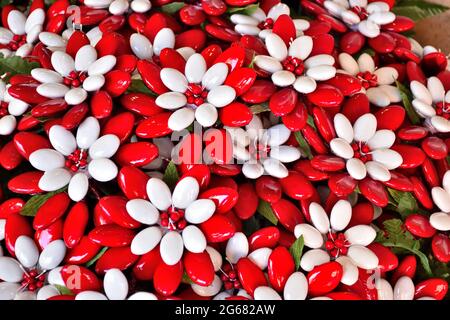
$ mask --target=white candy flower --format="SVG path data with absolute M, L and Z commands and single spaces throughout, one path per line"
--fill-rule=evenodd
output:
M 394 13 L 390 12 L 390 6 L 385 2 L 379 1 L 368 3 L 368 0 L 327 0 L 322 4 L 330 14 L 341 19 L 345 23 L 352 29 L 359 32 L 369 38 L 377 37 L 380 33 L 381 26 L 393 22 L 396 17 Z
M 347 285 L 353 285 L 358 279 L 358 267 L 364 269 L 373 269 L 377 267 L 379 262 L 377 256 L 369 249 L 365 247 L 373 242 L 376 236 L 376 230 L 369 225 L 358 225 L 348 228 L 352 215 L 352 208 L 350 204 L 347 200 L 339 200 L 332 208 L 329 217 L 321 205 L 312 201 L 309 207 L 309 212 L 313 226 L 306 223 L 298 224 L 295 228 L 294 233 L 297 238 L 303 235 L 305 246 L 312 249 L 303 254 L 300 267 L 309 273 L 315 266 L 335 260 L 342 265 L 344 273 L 341 282 Z
M 356 60 L 350 55 L 346 53 L 341 53 L 339 56 L 339 63 L 343 71 L 357 78 L 361 83 L 368 98 L 371 103 L 379 107 L 385 107 L 393 103 L 397 103 L 401 101 L 401 97 L 399 89 L 392 85 L 398 79 L 398 71 L 392 67 L 386 67 L 376 68 L 373 58 L 369 54 L 364 53 Z
M 200 187 L 196 179 L 192 177 L 185 177 L 178 182 L 172 194 L 167 184 L 158 178 L 151 178 L 146 185 L 149 201 L 142 199 L 133 199 L 127 202 L 126 208 L 130 216 L 148 227 L 140 231 L 134 238 L 131 244 L 132 254 L 141 255 L 148 253 L 159 244 L 162 260 L 169 265 L 174 265 L 179 262 L 183 255 L 184 249 L 194 253 L 201 253 L 206 249 L 207 243 L 204 234 L 196 225 L 204 222 L 211 218 L 216 209 L 215 203 L 209 199 L 197 199 Z
M 247 178 L 256 179 L 265 174 L 280 178 L 288 177 L 288 170 L 283 163 L 289 163 L 298 160 L 301 156 L 300 151 L 295 147 L 284 145 L 291 135 L 291 131 L 283 124 L 278 124 L 264 130 L 261 119 L 254 114 L 252 121 L 244 128 L 239 128 L 225 127 L 232 137 L 233 143 L 233 157 L 239 161 L 243 162 L 242 171 Z
M 450 231 L 450 170 L 445 173 L 443 178 L 442 187 L 433 187 L 431 192 L 433 201 L 436 205 L 442 212 L 433 213 L 430 217 L 430 224 L 436 229 L 442 231 Z
M 268 34 L 272 33 L 272 29 L 274 24 L 281 15 L 290 15 L 290 7 L 283 3 L 278 3 L 270 9 L 266 16 L 265 12 L 261 8 L 257 8 L 255 11 L 248 15 L 239 13 L 230 15 L 230 19 L 235 25 L 235 31 L 243 35 L 249 35 L 258 36 L 264 40 Z M 304 31 L 309 28 L 310 24 L 307 20 L 301 19 L 292 19 L 298 36 L 302 35 Z
M 115 154 L 120 144 L 119 138 L 113 134 L 109 134 L 99 137 L 100 133 L 100 125 L 97 119 L 93 117 L 87 117 L 79 126 L 77 132 L 76 137 L 69 131 L 59 125 L 55 125 L 50 128 L 49 137 L 51 143 L 54 149 L 39 149 L 30 154 L 29 160 L 33 167 L 37 169 L 45 172 L 39 182 L 39 187 L 45 191 L 54 191 L 60 189 L 68 184 L 68 194 L 73 201 L 79 201 L 84 198 L 88 190 L 89 184 L 88 179 L 91 177 L 96 180 L 102 182 L 106 182 L 115 178 L 118 172 L 118 169 L 115 163 L 109 159 Z
M 425 118 L 425 125 L 435 131 L 446 133 L 450 132 L 450 91 L 445 92 L 444 86 L 438 77 L 431 77 L 427 79 L 427 84 L 426 86 L 415 80 L 410 83 L 410 88 L 414 98 L 412 102 L 413 107 L 422 118 Z
M 176 132 L 185 129 L 195 120 L 204 127 L 210 127 L 217 121 L 218 115 L 217 108 L 222 108 L 234 101 L 236 94 L 235 90 L 230 86 L 224 84 L 229 72 L 227 64 L 223 63 L 217 63 L 213 65 L 208 69 L 205 60 L 202 55 L 197 53 L 190 56 L 187 60 L 184 74 L 177 70 L 172 68 L 163 68 L 160 73 L 160 78 L 164 84 L 170 91 L 157 97 L 156 104 L 162 108 L 170 110 L 175 110 L 168 120 L 168 127 Z
M 373 179 L 384 182 L 391 179 L 390 170 L 395 169 L 401 165 L 403 160 L 400 154 L 390 148 L 394 143 L 396 137 L 394 131 L 383 129 L 377 131 L 377 120 L 373 114 L 367 114 L 363 115 L 356 120 L 353 127 L 345 115 L 339 113 L 334 116 L 334 125 L 337 137 L 330 141 L 330 147 L 333 153 L 338 156 L 347 160 L 346 164 L 346 168 L 348 172 L 354 179 L 359 180 L 364 179 L 367 174 Z
M 334 66 L 335 60 L 331 55 L 321 54 L 310 57 L 313 47 L 313 39 L 309 36 L 301 36 L 293 40 L 287 47 L 281 37 L 274 33 L 270 33 L 265 39 L 267 49 L 270 56 L 262 55 L 256 56 L 254 61 L 257 67 L 269 73 L 274 84 L 281 87 L 293 86 L 299 93 L 312 93 L 317 87 L 316 81 L 324 81 L 332 78 L 336 75 L 336 70 Z
M 13 56 L 14 55 L 22 57 L 27 57 L 31 52 L 33 48 L 33 44 L 37 41 L 39 35 L 43 29 L 43 24 L 45 20 L 45 11 L 40 8 L 33 10 L 27 18 L 22 12 L 15 10 L 10 11 L 7 18 L 8 28 L 0 27 L 0 45 L 2 45 L 0 52 L 5 57 Z
M 4 281 L 0 283 L 0 300 L 45 300 L 50 297 L 59 295 L 57 288 L 52 285 L 44 285 L 47 281 L 47 274 L 52 270 L 58 267 L 63 260 L 66 252 L 66 247 L 63 240 L 56 240 L 48 244 L 40 254 L 39 251 L 33 239 L 27 236 L 19 236 L 15 243 L 15 252 L 17 259 L 9 257 L 0 257 L 0 280 Z
M 52 53 L 51 60 L 52 65 L 55 71 L 42 68 L 37 68 L 32 70 L 31 75 L 42 84 L 37 87 L 37 92 L 41 95 L 50 99 L 64 98 L 67 104 L 72 105 L 76 105 L 81 103 L 86 100 L 88 96 L 88 92 L 94 92 L 102 88 L 105 82 L 104 74 L 112 70 L 116 63 L 116 57 L 112 55 L 108 55 L 98 58 L 96 49 L 90 45 L 85 45 L 79 49 L 75 56 L 75 61 L 68 53 L 61 51 L 56 51 Z

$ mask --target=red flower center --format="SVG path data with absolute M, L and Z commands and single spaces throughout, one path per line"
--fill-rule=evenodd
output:
M 30 291 L 35 291 L 38 289 L 43 287 L 45 280 L 45 276 L 43 273 L 39 274 L 37 270 L 33 269 L 28 272 L 25 272 L 23 276 L 23 281 L 22 279 L 21 286 L 22 288 L 26 288 Z
M 26 34 L 24 35 L 14 35 L 12 39 L 7 45 L 7 47 L 11 50 L 15 51 L 19 48 L 26 43 Z
M 240 282 L 234 265 L 230 264 L 226 264 L 228 265 L 225 265 L 222 271 L 221 279 L 226 290 L 235 289 L 239 289 L 242 287 Z
M 199 106 L 204 103 L 207 97 L 208 93 L 208 91 L 204 89 L 201 85 L 192 83 L 190 83 L 186 92 L 185 91 L 185 95 L 187 99 L 187 103 L 191 105 Z
M 66 158 L 65 166 L 71 170 L 72 172 L 76 172 L 80 169 L 84 169 L 87 165 L 87 160 L 88 154 L 86 150 L 81 149 L 77 149 L 71 154 Z
M 365 163 L 372 160 L 372 156 L 370 153 L 371 149 L 370 148 L 367 144 L 360 142 L 353 142 L 351 145 L 351 146 L 354 151 L 354 158 L 358 158 L 359 159 L 363 162 Z
M 346 255 L 348 251 L 349 244 L 346 238 L 345 237 L 344 233 L 336 233 L 330 232 L 327 237 L 327 242 L 326 240 L 325 247 L 326 249 L 329 253 L 331 257 L 336 258 L 340 256 L 341 255 Z
M 366 89 L 377 86 L 378 84 L 376 75 L 368 71 L 364 72 L 359 72 L 357 75 L 357 77 L 360 81 L 363 87 Z
M 85 72 L 81 72 L 71 71 L 69 75 L 66 77 L 64 77 L 63 81 L 65 85 L 75 87 L 79 87 L 84 81 L 87 77 L 86 73 Z
M 8 107 L 9 103 L 5 102 L 6 101 L 1 101 L 0 104 L 0 117 L 3 116 L 5 116 L 9 114 Z
M 302 60 L 296 57 L 290 56 L 288 56 L 282 63 L 282 65 L 284 69 L 293 73 L 298 76 L 303 74 L 305 68 Z
M 258 26 L 259 29 L 272 29 L 274 24 L 274 20 L 271 18 L 267 18 L 267 19 L 259 23 Z
M 444 102 L 439 102 L 437 103 L 436 104 L 436 114 L 448 120 L 450 119 L 450 103 Z
M 167 211 L 161 213 L 160 216 L 160 225 L 165 228 L 167 228 L 172 231 L 178 230 L 182 230 L 187 226 L 187 222 L 184 217 L 184 210 L 174 208 L 170 207 Z
M 361 20 L 365 20 L 367 19 L 369 15 L 365 7 L 356 6 L 349 9 L 352 11 L 356 14 L 357 14 L 360 19 Z

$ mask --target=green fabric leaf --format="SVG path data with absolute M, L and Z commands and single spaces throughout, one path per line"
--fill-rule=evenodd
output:
M 410 232 L 404 229 L 402 220 L 398 219 L 390 219 L 383 222 L 384 228 L 385 226 L 385 231 L 381 230 L 378 232 L 377 237 L 375 241 L 380 243 L 387 247 L 390 247 L 394 253 L 399 254 L 403 254 L 412 253 L 416 255 L 419 259 L 424 270 L 429 276 L 433 275 L 428 258 L 424 253 L 420 251 L 421 246 L 420 241 L 415 239 Z
M 449 8 L 443 5 L 429 2 L 421 0 L 402 0 L 397 2 L 395 6 L 391 11 L 397 15 L 409 17 L 415 21 L 421 20 L 431 16 L 437 15 L 449 9 Z
M 270 204 L 268 202 L 261 200 L 260 201 L 257 210 L 260 214 L 273 224 L 276 225 L 277 225 L 278 221 L 277 217 L 274 214 Z
M 251 15 L 256 12 L 256 11 L 259 7 L 259 4 L 257 3 L 255 4 L 251 4 L 244 7 L 229 7 L 227 11 L 228 14 L 235 14 L 239 13 L 240 14 Z
M 6 6 L 7 5 L 11 4 L 13 1 L 11 0 L 0 0 L 0 8 L 2 8 Z
M 48 192 L 44 194 L 35 195 L 30 198 L 25 204 L 23 208 L 21 209 L 20 214 L 24 216 L 30 216 L 34 217 L 36 214 L 38 210 L 48 199 L 57 194 L 63 192 L 68 188 L 66 187 L 63 188 L 52 192 Z
M 297 238 L 295 242 L 290 246 L 289 251 L 293 258 L 295 263 L 296 270 L 298 270 L 300 266 L 300 263 L 303 250 L 304 246 L 304 239 L 302 234 L 299 238 Z
M 70 289 L 62 285 L 55 284 L 54 286 L 55 286 L 58 291 L 59 291 L 61 295 L 71 295 L 73 296 L 74 294 Z
M 137 93 L 142 93 L 147 94 L 152 96 L 156 96 L 156 94 L 147 87 L 141 79 L 133 79 L 130 85 L 127 90 L 128 92 Z
M 183 274 L 181 282 L 187 284 L 192 284 L 193 282 L 186 272 L 186 270 Z
M 293 133 L 299 145 L 300 150 L 302 154 L 302 155 L 307 156 L 307 158 L 311 160 L 313 157 L 311 150 L 311 149 L 308 143 L 305 139 L 300 131 L 298 131 Z
M 394 210 L 398 212 L 403 218 L 405 218 L 412 213 L 417 213 L 419 209 L 418 204 L 414 196 L 410 192 L 406 192 L 400 191 L 394 189 L 388 188 L 388 191 L 394 202 L 392 203 Z
M 270 111 L 269 105 L 264 103 L 262 104 L 254 105 L 250 106 L 250 111 L 254 114 L 258 114 L 263 112 Z
M 174 188 L 179 179 L 179 176 L 176 165 L 171 160 L 167 166 L 164 173 L 163 180 L 171 189 Z
M 21 57 L 15 56 L 5 58 L 2 53 L 0 56 L 0 76 L 6 75 L 6 81 L 12 76 L 18 74 L 30 74 L 32 69 L 39 67 L 39 63 L 35 62 L 30 62 L 26 60 Z
M 96 263 L 103 255 L 109 248 L 110 247 L 103 247 L 91 260 L 86 263 L 86 267 L 89 267 Z
M 420 124 L 420 118 L 419 116 L 414 109 L 411 103 L 412 99 L 412 94 L 410 90 L 403 85 L 398 81 L 396 81 L 396 85 L 400 92 L 400 93 L 405 110 L 412 124 Z
M 170 15 L 174 15 L 176 13 L 182 8 L 186 5 L 185 4 L 184 2 L 174 2 L 161 6 L 161 11 L 165 13 Z

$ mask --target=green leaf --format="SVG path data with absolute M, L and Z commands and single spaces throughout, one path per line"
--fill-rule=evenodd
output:
M 11 0 L 0 0 L 0 8 L 2 8 L 6 6 L 7 5 L 11 4 L 13 1 Z
M 278 221 L 278 220 L 273 211 L 270 204 L 268 202 L 261 200 L 260 201 L 257 210 L 260 214 L 272 223 L 272 224 L 277 225 Z
M 90 267 L 91 266 L 99 260 L 103 255 L 109 248 L 110 247 L 103 247 L 91 260 L 86 263 L 86 267 Z
M 393 204 L 394 210 L 398 212 L 403 218 L 405 218 L 412 213 L 416 213 L 419 209 L 417 202 L 414 196 L 410 192 L 406 192 L 400 191 L 394 189 L 388 188 L 388 191 L 394 202 Z
M 414 109 L 411 103 L 412 97 L 410 90 L 403 85 L 398 81 L 396 81 L 396 85 L 400 92 L 400 94 L 402 99 L 403 105 L 410 120 L 412 124 L 420 124 L 420 119 L 418 115 Z
M 250 106 L 250 111 L 254 114 L 258 114 L 263 112 L 270 111 L 268 104 L 262 104 L 254 105 Z
M 398 219 L 390 219 L 383 222 L 385 228 L 385 232 L 382 230 L 379 231 L 377 235 L 376 241 L 384 245 L 384 246 L 392 248 L 393 252 L 399 254 L 412 253 L 416 255 L 419 259 L 426 273 L 430 276 L 432 276 L 432 272 L 429 261 L 427 257 L 424 253 L 420 251 L 421 246 L 420 241 L 415 239 L 410 232 L 404 229 L 402 220 Z
M 187 284 L 192 284 L 193 282 L 186 272 L 186 270 L 183 274 L 181 282 Z
M 249 236 L 255 232 L 260 229 L 260 224 L 258 219 L 253 215 L 252 217 L 242 222 L 242 229 L 245 235 Z
M 141 79 L 133 79 L 130 85 L 127 90 L 128 92 L 137 93 L 142 93 L 147 94 L 152 96 L 156 96 L 156 94 L 147 87 Z
M 183 2 L 173 2 L 162 6 L 161 9 L 161 11 L 167 14 L 172 15 L 179 11 L 179 10 L 185 6 L 185 3 Z
M 239 13 L 240 14 L 251 15 L 256 12 L 256 11 L 259 7 L 259 4 L 255 3 L 257 4 L 251 4 L 244 7 L 230 7 L 227 11 L 228 14 L 235 14 Z
M 179 179 L 179 175 L 175 163 L 171 161 L 167 166 L 164 173 L 163 180 L 169 187 L 170 188 L 176 187 L 175 186 Z
M 316 130 L 317 130 L 314 120 L 314 118 L 310 115 L 308 115 L 307 122 L 308 126 L 309 125 Z
M 25 204 L 23 208 L 21 209 L 20 214 L 24 216 L 30 216 L 34 217 L 39 208 L 50 198 L 55 195 L 59 193 L 63 192 L 68 188 L 66 187 L 65 187 L 58 190 L 52 192 L 48 192 L 44 194 L 35 195 L 30 198 Z
M 404 0 L 396 3 L 395 7 L 391 11 L 397 15 L 404 16 L 411 18 L 416 21 L 424 19 L 431 16 L 437 15 L 449 9 L 449 8 L 445 6 L 440 4 L 427 2 L 422 0 Z
M 299 238 L 297 238 L 295 242 L 290 246 L 289 251 L 293 258 L 295 263 L 296 269 L 297 270 L 299 269 L 300 265 L 301 258 L 304 246 L 304 239 L 302 234 Z
M 55 284 L 54 286 L 55 286 L 58 291 L 59 291 L 61 295 L 71 295 L 73 296 L 74 294 L 70 289 L 62 285 Z
M 302 154 L 305 155 L 311 160 L 313 157 L 310 146 L 309 145 L 305 139 L 300 131 L 298 131 L 293 133 L 298 143 Z
M 6 75 L 6 80 L 12 76 L 18 74 L 30 74 L 32 69 L 39 67 L 39 63 L 35 62 L 30 62 L 26 60 L 21 57 L 15 56 L 5 58 L 2 53 L 0 56 L 0 76 Z

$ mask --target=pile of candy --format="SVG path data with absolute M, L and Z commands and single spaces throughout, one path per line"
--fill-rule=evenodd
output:
M 431 46 L 423 47 L 410 37 L 415 22 L 396 13 L 394 0 L 302 0 L 287 4 L 274 0 L 195 0 L 176 2 L 169 0 L 111 0 L 51 1 L 35 0 L 28 3 L 4 5 L 1 10 L 0 53 L 0 299 L 299 299 L 356 299 L 383 300 L 444 299 L 447 295 L 450 270 L 450 73 L 446 55 Z

